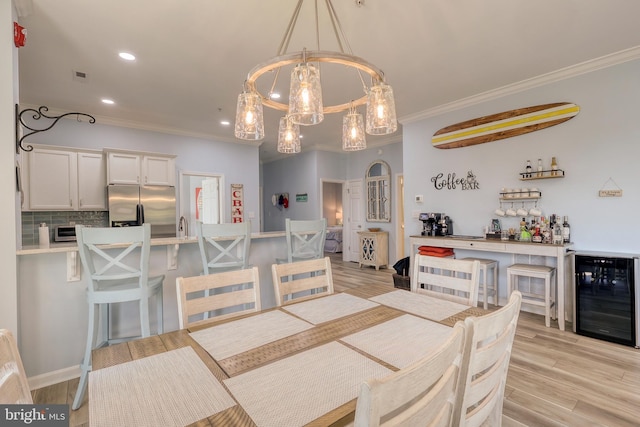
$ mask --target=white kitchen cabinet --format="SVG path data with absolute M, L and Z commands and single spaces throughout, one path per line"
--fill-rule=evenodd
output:
M 100 151 L 78 150 L 69 148 L 44 146 L 34 146 L 33 151 L 27 152 L 23 162 L 23 187 L 24 193 L 23 210 L 60 210 L 64 211 L 81 210 L 106 210 L 106 180 L 104 156 Z
M 175 186 L 175 156 L 119 151 L 111 151 L 107 150 L 107 175 L 109 184 L 127 184 L 148 185 Z
M 106 164 L 103 152 L 77 152 L 78 200 L 78 208 L 81 210 L 107 210 L 106 185 Z

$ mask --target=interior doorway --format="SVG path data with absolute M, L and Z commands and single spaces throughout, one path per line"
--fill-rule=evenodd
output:
M 344 182 L 336 180 L 323 180 L 321 182 L 321 198 L 320 202 L 321 208 L 321 216 L 327 220 L 327 234 L 325 244 L 325 252 L 343 255 L 343 234 L 344 212 L 343 204 Z

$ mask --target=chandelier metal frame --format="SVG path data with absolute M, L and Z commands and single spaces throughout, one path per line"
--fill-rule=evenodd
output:
M 257 65 L 250 71 L 246 82 L 247 90 L 256 93 L 261 97 L 263 105 L 282 111 L 288 111 L 289 105 L 281 102 L 276 101 L 260 93 L 256 85 L 258 78 L 264 74 L 276 70 L 278 70 L 284 66 L 306 62 L 333 63 L 348 66 L 365 72 L 371 76 L 374 81 L 384 82 L 384 73 L 379 68 L 367 61 L 359 57 L 353 55 L 340 52 L 326 51 L 301 51 L 278 56 Z M 353 106 L 358 106 L 365 105 L 367 101 L 367 94 L 365 93 L 362 97 L 345 103 L 328 106 L 323 105 L 323 112 L 328 114 L 340 112 L 348 110 Z
M 276 56 L 260 63 L 253 67 L 248 74 L 243 86 L 243 92 L 239 95 L 236 116 L 236 138 L 258 140 L 264 138 L 262 106 L 285 112 L 285 117 L 297 125 L 315 125 L 322 121 L 323 115 L 347 111 L 352 115 L 357 114 L 355 108 L 367 104 L 367 133 L 374 135 L 394 133 L 396 129 L 395 109 L 392 88 L 386 84 L 384 72 L 378 67 L 364 59 L 354 55 L 340 23 L 331 0 L 324 0 L 339 51 L 320 50 L 320 38 L 318 0 L 314 0 L 315 12 L 316 50 L 309 50 L 305 47 L 302 51 L 287 52 L 304 0 L 298 0 L 280 45 Z M 291 74 L 291 91 L 294 91 L 294 73 L 297 83 L 299 76 L 296 71 L 305 64 L 318 64 L 318 72 L 320 63 L 337 64 L 355 71 L 362 85 L 363 95 L 356 99 L 348 99 L 344 102 L 331 105 L 323 105 L 320 78 L 317 73 L 313 84 L 306 80 L 300 85 L 316 86 L 308 92 L 316 91 L 316 95 L 311 96 L 304 102 L 305 93 L 301 95 L 297 86 L 295 92 L 295 99 L 290 92 L 288 103 L 281 102 L 272 97 L 280 73 L 285 67 L 294 66 L 294 70 Z M 386 123 L 369 128 L 369 120 L 375 112 L 369 105 L 373 99 L 383 99 L 375 102 L 380 111 L 385 111 Z M 258 88 L 258 80 L 267 73 L 274 74 L 271 88 L 267 94 L 261 93 Z M 363 128 L 356 148 L 348 149 L 362 149 L 366 147 L 365 133 Z M 310 108 L 299 104 L 315 98 L 316 105 Z M 371 81 L 368 86 L 362 76 L 370 75 Z M 357 5 L 362 5 L 362 0 L 356 0 Z M 383 98 L 377 96 L 382 90 Z M 258 102 L 251 101 L 251 97 L 255 98 Z

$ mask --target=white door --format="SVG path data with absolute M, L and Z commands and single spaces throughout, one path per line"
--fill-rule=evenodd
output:
M 362 180 L 352 180 L 347 182 L 347 202 L 344 217 L 346 218 L 343 238 L 344 244 L 343 250 L 345 254 L 345 261 L 359 262 L 360 253 L 358 232 L 364 230 L 364 213 L 363 184 Z

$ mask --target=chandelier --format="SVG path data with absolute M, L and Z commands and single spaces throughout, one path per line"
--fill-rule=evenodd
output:
M 360 150 L 366 148 L 365 132 L 371 135 L 382 135 L 394 133 L 397 129 L 397 123 L 393 90 L 384 80 L 384 73 L 374 65 L 352 54 L 351 49 L 342 29 L 331 0 L 324 0 L 340 52 L 320 50 L 318 15 L 318 0 L 315 0 L 316 50 L 306 50 L 289 53 L 287 51 L 304 0 L 298 0 L 276 56 L 256 66 L 249 72 L 244 84 L 243 91 L 238 97 L 235 127 L 235 136 L 240 139 L 249 140 L 262 140 L 264 136 L 263 106 L 285 112 L 284 116 L 280 119 L 278 137 L 278 151 L 282 153 L 300 153 L 300 126 L 316 125 L 322 122 L 325 114 L 347 111 L 343 119 L 343 130 L 342 139 L 344 151 Z M 339 64 L 356 71 L 364 92 L 360 98 L 346 100 L 342 103 L 331 105 L 323 105 L 321 81 L 321 67 L 322 63 Z M 279 102 L 272 96 L 281 68 L 292 65 L 288 103 Z M 274 77 L 270 92 L 262 95 L 257 87 L 258 78 L 268 73 Z M 366 125 L 362 115 L 356 108 L 365 105 Z M 369 76 L 370 82 L 368 87 L 362 74 Z M 356 0 L 356 4 L 361 4 L 363 0 Z

